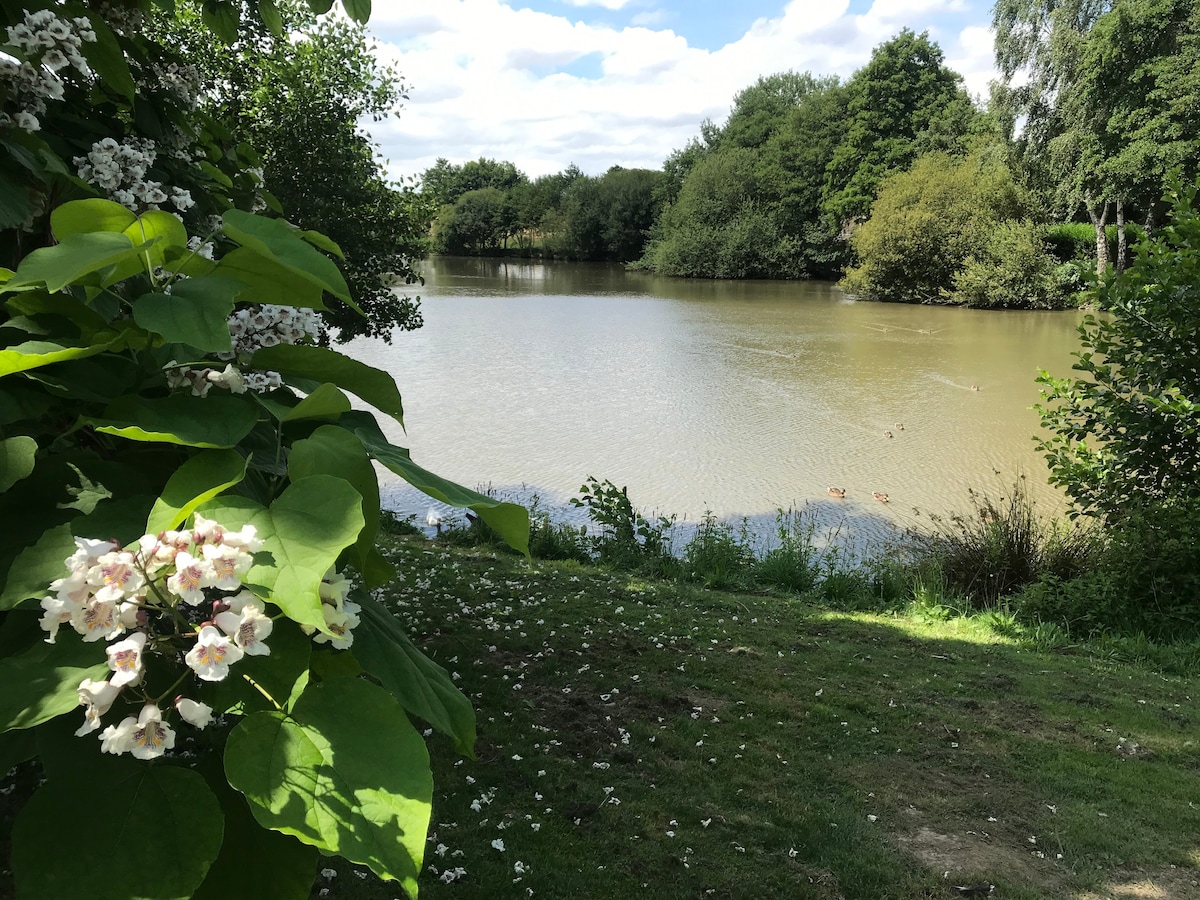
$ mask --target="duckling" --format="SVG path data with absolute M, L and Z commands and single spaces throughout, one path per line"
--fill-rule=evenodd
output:
M 973 384 L 970 386 L 970 390 L 974 392 L 978 392 L 980 389 L 978 385 L 977 384 Z
M 879 502 L 886 504 L 889 502 L 889 497 L 887 493 L 879 492 L 877 491 L 872 493 L 873 499 Z
M 893 438 L 893 433 L 890 431 L 885 431 L 884 434 L 885 438 L 889 439 Z
M 828 487 L 828 494 L 832 497 L 839 499 L 844 499 L 846 495 L 846 489 L 832 486 Z
M 901 431 L 905 430 L 905 428 L 903 424 L 899 422 L 897 422 L 894 426 L 896 430 Z

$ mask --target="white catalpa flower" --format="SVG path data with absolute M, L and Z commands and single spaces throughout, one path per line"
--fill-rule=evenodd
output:
M 146 760 L 159 757 L 174 746 L 175 734 L 169 726 L 163 723 L 161 710 L 155 705 L 151 703 L 145 705 L 130 736 L 129 752 L 136 758 Z
M 144 632 L 136 632 L 126 639 L 112 644 L 106 648 L 109 668 L 114 672 L 110 682 L 118 688 L 128 685 L 137 684 L 141 679 L 143 671 L 142 657 L 147 637 Z
M 234 639 L 236 645 L 247 655 L 270 655 L 270 648 L 264 642 L 272 631 L 273 623 L 271 619 L 263 614 L 260 607 L 252 603 L 243 602 L 239 611 L 235 612 L 231 609 L 217 615 L 214 621 L 227 635 Z
M 226 543 L 207 543 L 201 546 L 202 556 L 209 566 L 212 574 L 208 585 L 223 590 L 238 590 L 241 586 L 241 576 L 254 564 L 251 555 L 239 547 Z
M 219 372 L 215 369 L 208 369 L 205 376 L 208 382 L 226 389 L 235 394 L 241 394 L 246 393 L 247 389 L 245 381 L 241 373 L 231 362 L 224 370 Z
M 138 720 L 130 715 L 117 725 L 108 725 L 100 735 L 102 752 L 117 755 L 127 752 L 132 748 L 132 736 L 138 725 Z
M 82 608 L 80 603 L 61 597 L 46 597 L 41 602 L 44 613 L 39 621 L 40 626 L 49 633 L 44 642 L 51 644 L 55 643 L 58 630 L 61 625 L 70 621 Z
M 192 531 L 192 539 L 198 544 L 221 543 L 226 532 L 223 526 L 214 520 L 209 519 L 195 512 Z
M 176 574 L 169 577 L 166 582 L 167 589 L 190 605 L 197 605 L 203 602 L 205 598 L 202 589 L 210 585 L 213 577 L 212 567 L 205 559 L 192 557 L 187 551 L 179 551 L 175 558 Z
M 339 608 L 348 595 L 351 588 L 350 582 L 341 574 L 331 567 L 323 578 L 319 588 L 320 596 L 322 600 Z
M 238 531 L 226 531 L 223 536 L 224 545 L 238 548 L 250 554 L 256 553 L 263 548 L 263 540 L 257 536 L 256 527 L 248 524 Z
M 211 723 L 213 716 L 213 709 L 203 702 L 199 702 L 183 697 L 178 697 L 175 702 L 176 708 L 182 718 L 198 729 L 202 729 Z
M 103 556 L 120 548 L 116 542 L 109 540 L 99 540 L 75 537 L 75 543 L 77 548 L 74 554 L 65 560 L 64 564 L 70 572 L 86 575 L 87 571 Z
M 229 666 L 242 658 L 244 652 L 216 628 L 210 625 L 200 630 L 195 646 L 185 655 L 185 661 L 203 681 L 221 681 L 228 675 Z
M 120 619 L 117 601 L 94 598 L 73 613 L 70 620 L 73 627 L 82 636 L 85 643 L 102 639 L 109 640 L 125 631 Z
M 75 732 L 75 736 L 81 736 L 96 730 L 100 724 L 100 717 L 108 712 L 120 691 L 120 686 L 107 681 L 94 681 L 90 679 L 84 679 L 79 686 L 78 691 L 79 704 L 85 706 L 85 723 Z
M 317 631 L 313 636 L 314 642 L 321 644 L 328 643 L 335 649 L 348 649 L 353 643 L 353 628 L 359 624 L 359 606 L 353 602 L 347 601 L 342 605 L 341 611 L 327 604 L 323 605 L 323 610 L 327 627 L 332 635 Z
M 101 556 L 89 570 L 87 578 L 89 586 L 95 589 L 97 598 L 103 600 L 121 600 L 127 595 L 135 594 L 145 583 L 145 579 L 136 566 L 134 554 L 127 552 L 110 552 Z

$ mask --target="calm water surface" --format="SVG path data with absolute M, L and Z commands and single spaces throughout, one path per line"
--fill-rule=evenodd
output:
M 536 494 L 566 517 L 564 505 L 590 473 L 627 487 L 636 505 L 695 519 L 709 509 L 720 516 L 750 517 L 753 528 L 769 531 L 777 507 L 808 504 L 819 520 L 871 537 L 914 521 L 914 508 L 924 513 L 969 510 L 968 487 L 998 495 L 1022 472 L 1046 512 L 1060 507 L 1059 496 L 1045 485 L 1046 468 L 1034 448 L 1038 368 L 1067 373 L 1077 344 L 1078 313 L 998 312 L 854 302 L 831 284 L 806 282 L 694 282 L 626 272 L 616 266 L 491 260 L 437 259 L 424 263 L 423 329 L 397 334 L 392 345 L 357 340 L 347 352 L 395 375 L 404 398 L 408 432 L 390 435 L 430 469 L 472 487 L 488 485 L 517 500 Z M 383 473 L 386 505 L 423 516 L 429 502 Z M 827 496 L 830 484 L 847 489 L 845 502 Z M 891 496 L 887 507 L 872 500 L 873 490 Z

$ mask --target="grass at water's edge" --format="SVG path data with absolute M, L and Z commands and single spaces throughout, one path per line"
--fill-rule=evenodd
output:
M 999 636 L 976 620 L 833 612 L 793 598 L 716 592 L 565 563 L 544 563 L 445 548 L 405 537 L 386 547 L 404 576 L 381 594 L 428 653 L 447 669 L 474 703 L 480 720 L 476 760 L 461 760 L 442 736 L 429 736 L 435 775 L 434 812 L 420 893 L 427 898 L 935 898 L 964 896 L 957 888 L 994 886 L 996 898 L 1200 897 L 1200 771 L 1197 678 L 1115 663 L 1090 652 L 1046 655 Z M 313 895 L 358 900 L 399 897 L 400 889 L 340 860 L 328 860 Z

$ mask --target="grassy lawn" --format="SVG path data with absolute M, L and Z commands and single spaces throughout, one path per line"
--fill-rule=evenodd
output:
M 958 887 L 994 888 L 995 898 L 1200 898 L 1200 704 L 1197 677 L 1116 663 L 1084 651 L 1040 653 L 997 635 L 976 620 L 931 621 L 912 616 L 839 613 L 780 596 L 718 593 L 567 564 L 525 562 L 399 538 L 389 550 L 406 576 L 384 594 L 411 632 L 473 699 L 480 719 L 476 760 L 463 760 L 438 734 L 429 737 L 436 779 L 433 819 L 421 889 L 425 898 L 934 898 L 963 896 Z M 340 860 L 329 860 L 313 894 L 355 900 L 398 897 L 398 889 Z

